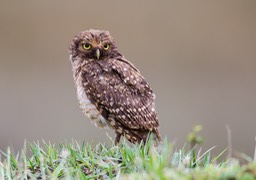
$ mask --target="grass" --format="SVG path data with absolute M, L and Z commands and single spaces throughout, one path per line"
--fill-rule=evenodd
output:
M 117 147 L 113 144 L 109 147 L 104 144 L 97 144 L 95 147 L 88 143 L 79 144 L 76 140 L 71 143 L 65 143 L 57 145 L 45 142 L 27 143 L 25 141 L 24 148 L 17 154 L 11 153 L 9 147 L 5 152 L 1 152 L 0 160 L 0 179 L 80 179 L 84 180 L 91 179 L 152 179 L 184 179 L 188 180 L 197 179 L 225 179 L 229 180 L 238 179 L 256 179 L 256 164 L 251 159 L 247 164 L 241 165 L 237 159 L 231 158 L 220 161 L 219 158 L 224 155 L 225 150 L 215 157 L 211 157 L 211 152 L 212 148 L 203 153 L 199 147 L 198 142 L 195 141 L 196 138 L 191 138 L 189 142 L 194 144 L 188 151 L 185 147 L 179 150 L 174 150 L 173 146 L 165 139 L 162 144 L 157 147 L 154 146 L 151 137 L 146 144 L 132 145 L 123 140 Z M 193 136 L 198 138 L 197 131 L 195 131 Z M 27 154 L 31 154 L 28 158 Z M 201 143 L 202 138 L 199 138 Z

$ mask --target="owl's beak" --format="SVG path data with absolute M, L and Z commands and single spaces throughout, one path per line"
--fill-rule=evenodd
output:
M 100 50 L 98 49 L 97 48 L 95 54 L 97 59 L 99 59 L 100 55 Z

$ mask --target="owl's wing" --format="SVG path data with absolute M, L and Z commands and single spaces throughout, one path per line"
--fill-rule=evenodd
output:
M 117 121 L 122 124 L 122 125 L 131 129 L 140 129 L 151 130 L 159 126 L 159 124 L 154 106 L 154 95 L 151 89 L 145 79 L 140 73 L 134 66 L 124 59 L 121 61 L 117 59 L 109 62 L 105 64 L 98 64 L 103 67 L 108 71 L 104 71 L 98 78 L 87 77 L 88 81 L 89 82 L 85 82 L 90 85 L 91 92 L 94 92 L 93 99 L 97 107 L 100 112 L 106 112 L 102 114 L 108 119 L 106 116 L 114 117 L 115 121 Z

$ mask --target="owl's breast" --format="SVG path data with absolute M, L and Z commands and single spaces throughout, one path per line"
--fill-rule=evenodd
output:
M 94 122 L 95 126 L 103 128 L 107 128 L 109 127 L 109 123 L 108 122 L 101 114 L 97 109 L 96 107 L 90 100 L 86 94 L 86 90 L 82 84 L 83 83 L 81 75 L 77 75 L 79 76 L 75 79 L 75 83 L 77 88 L 77 95 L 80 106 L 80 107 L 85 115 L 93 122 Z

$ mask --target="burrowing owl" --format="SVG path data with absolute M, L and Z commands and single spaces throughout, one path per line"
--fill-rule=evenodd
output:
M 110 127 L 115 130 L 116 137 L 114 142 L 117 144 L 122 136 L 126 137 L 131 143 L 145 142 L 149 133 L 152 132 L 159 141 L 161 140 L 160 134 L 158 129 L 159 125 L 155 109 L 154 100 L 155 97 L 149 85 L 145 79 L 140 73 L 138 69 L 119 52 L 113 40 L 108 31 L 98 30 L 88 30 L 81 32 L 75 36 L 69 48 L 70 58 L 72 66 L 74 80 L 77 90 L 77 96 L 82 110 L 85 115 L 94 122 L 97 127 Z

